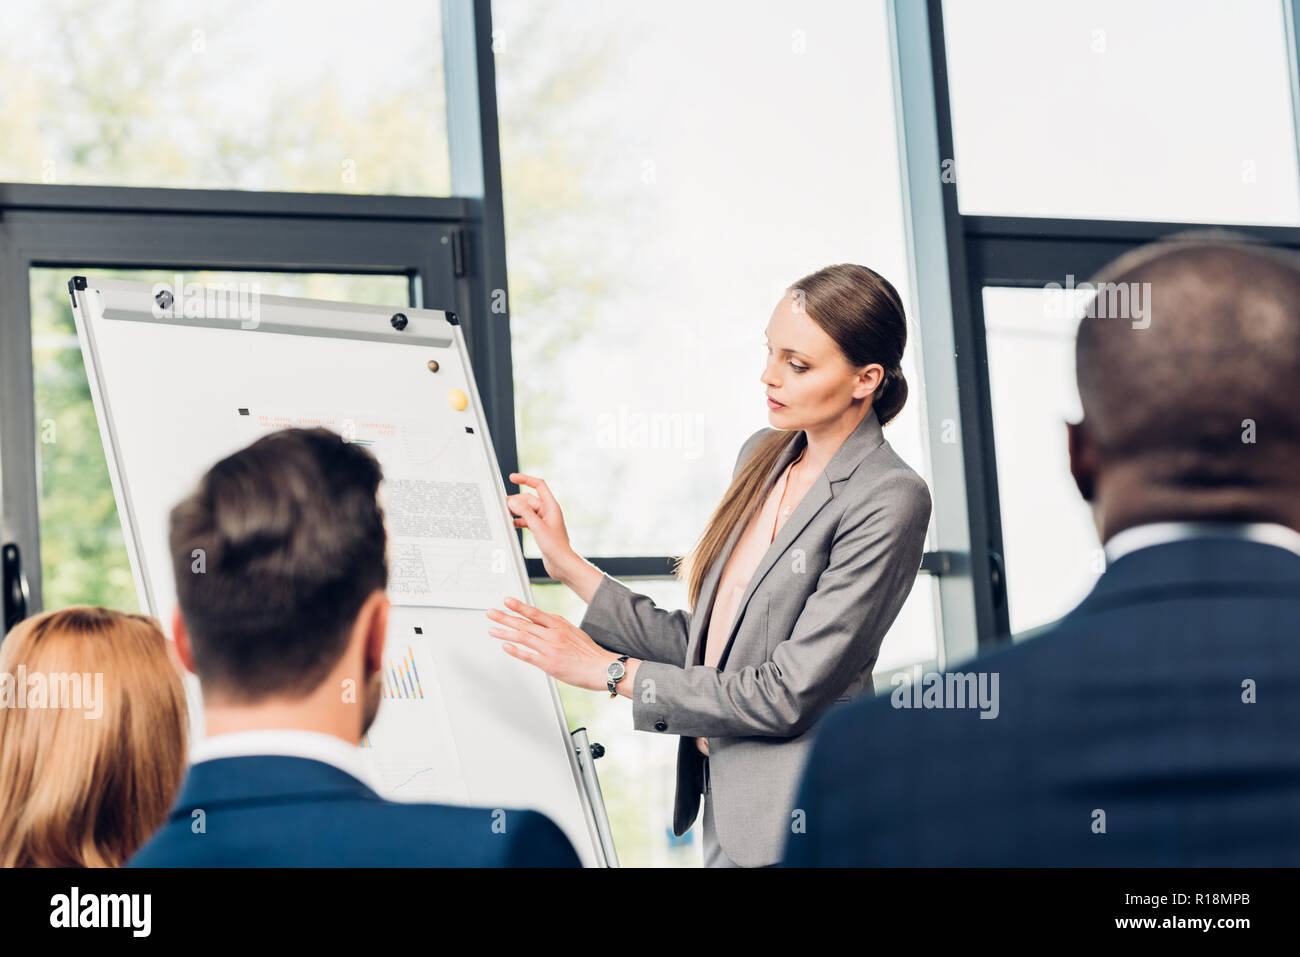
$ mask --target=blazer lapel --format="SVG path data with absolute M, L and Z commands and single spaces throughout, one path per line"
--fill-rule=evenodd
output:
M 848 478 L 867 454 L 883 443 L 883 435 L 876 414 L 873 408 L 844 441 L 784 524 L 758 564 L 738 605 L 719 660 L 719 669 L 724 667 L 733 640 L 749 600 L 766 575 L 812 519 L 833 496 L 837 485 Z M 781 457 L 770 472 L 756 507 L 760 507 L 782 470 L 795 458 L 806 443 L 806 435 L 801 429 L 786 447 Z M 708 578 L 714 593 L 724 567 L 739 537 L 738 529 L 729 540 L 728 545 Z M 697 630 L 696 641 L 699 645 L 706 614 Z M 711 614 L 714 594 L 709 593 L 707 606 Z

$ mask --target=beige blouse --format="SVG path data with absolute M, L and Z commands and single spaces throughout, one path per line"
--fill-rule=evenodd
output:
M 703 665 L 717 667 L 741 600 L 758 565 L 784 523 L 806 490 L 792 490 L 792 495 L 781 509 L 781 503 L 791 469 L 804 457 L 806 448 L 789 464 L 774 484 L 761 509 L 755 512 L 728 559 L 721 576 L 706 633 Z M 703 754 L 708 755 L 707 738 L 696 738 L 696 746 Z

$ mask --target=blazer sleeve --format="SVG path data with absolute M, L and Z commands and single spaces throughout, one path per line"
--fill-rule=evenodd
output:
M 649 596 L 635 592 L 605 573 L 578 626 L 603 648 L 618 654 L 624 654 L 644 660 L 677 664 L 685 661 L 691 618 L 690 611 L 660 609 Z M 733 471 L 733 482 L 761 438 L 772 430 L 764 428 L 750 436 L 742 446 Z
M 828 563 L 796 621 L 790 638 L 779 643 L 770 661 L 733 671 L 698 665 L 679 667 L 650 660 L 639 665 L 632 695 L 634 728 L 698 737 L 759 736 L 794 737 L 809 729 L 854 678 L 877 656 L 879 646 L 912 587 L 920 565 L 931 508 L 929 489 L 916 473 L 906 469 L 842 517 L 833 539 Z

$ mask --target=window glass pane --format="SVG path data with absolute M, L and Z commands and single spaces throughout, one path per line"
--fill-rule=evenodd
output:
M 66 282 L 74 274 L 151 282 L 174 281 L 175 271 L 94 269 L 68 267 L 32 269 L 30 280 L 37 445 L 39 522 L 43 602 L 47 610 L 73 604 L 98 604 L 133 612 L 139 608 L 71 309 Z M 408 280 L 405 276 L 184 272 L 184 282 L 257 282 L 258 293 L 408 306 Z
M 450 186 L 440 14 L 438 0 L 372 0 L 362 7 L 344 0 L 317 0 L 309 5 L 240 0 L 205 7 L 157 0 L 105 3 L 94 0 L 9 0 L 4 7 L 5 27 L 0 45 L 0 143 L 0 181 L 384 194 L 447 195 Z
M 785 287 L 816 268 L 843 261 L 869 264 L 909 296 L 888 44 L 883 3 L 755 3 L 599 5 L 565 0 L 544 5 L 511 0 L 494 4 L 520 465 L 547 480 L 562 505 L 576 547 L 589 555 L 681 555 L 694 543 L 728 483 L 742 441 L 769 423 L 762 382 L 765 326 Z M 927 477 L 914 326 L 904 366 L 913 398 L 885 436 L 914 468 Z
M 960 207 L 963 213 L 1192 222 L 1291 224 L 1300 222 L 1300 191 L 1287 45 L 1281 0 L 1052 0 L 948 0 L 943 7 Z
M 785 287 L 818 268 L 838 262 L 862 262 L 889 278 L 910 305 L 885 3 L 685 2 L 595 4 L 578 0 L 498 0 L 493 5 L 520 470 L 546 478 L 562 507 L 574 547 L 586 556 L 683 555 L 695 542 L 728 485 L 742 441 L 769 423 L 762 382 L 765 326 Z M 700 863 L 698 827 L 676 839 L 670 829 L 677 740 L 633 731 L 628 700 L 563 688 L 565 710 L 610 749 L 599 770 L 621 860 L 631 866 Z M 880 664 L 933 658 L 936 641 L 932 580 L 922 575 L 881 649 Z M 915 323 L 903 365 L 912 397 L 885 437 L 916 470 L 929 479 Z M 539 603 L 577 623 L 583 604 L 563 586 L 534 586 Z M 683 582 L 626 580 L 666 609 L 687 607 Z M 526 554 L 539 555 L 530 534 L 524 534 Z
M 1017 633 L 1063 616 L 1087 594 L 1105 566 L 1089 506 L 1079 494 L 1069 470 L 1066 422 L 1077 422 L 1082 417 L 1074 370 L 1074 335 L 1088 294 L 1073 290 L 986 288 L 983 293 L 995 446 L 1011 631 Z

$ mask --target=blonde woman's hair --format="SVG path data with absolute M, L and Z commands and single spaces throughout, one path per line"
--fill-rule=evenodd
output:
M 0 866 L 120 866 L 127 861 L 165 820 L 182 782 L 186 767 L 187 704 L 182 680 L 155 618 L 97 607 L 78 606 L 40 614 L 16 624 L 0 646 L 0 680 L 13 681 L 36 674 L 88 676 L 87 686 L 103 675 L 95 708 L 73 707 L 0 706 Z
M 907 400 L 908 386 L 901 368 L 908 328 L 901 298 L 888 280 L 866 266 L 855 264 L 830 265 L 798 280 L 785 290 L 802 310 L 832 338 L 852 368 L 880 362 L 885 375 L 872 400 L 872 409 L 883 427 L 898 415 Z M 760 441 L 731 484 L 691 551 L 676 562 L 675 573 L 687 582 L 689 609 L 695 610 L 704 579 L 719 557 L 735 525 L 747 523 L 762 493 L 768 475 L 792 437 L 789 431 L 777 431 Z

